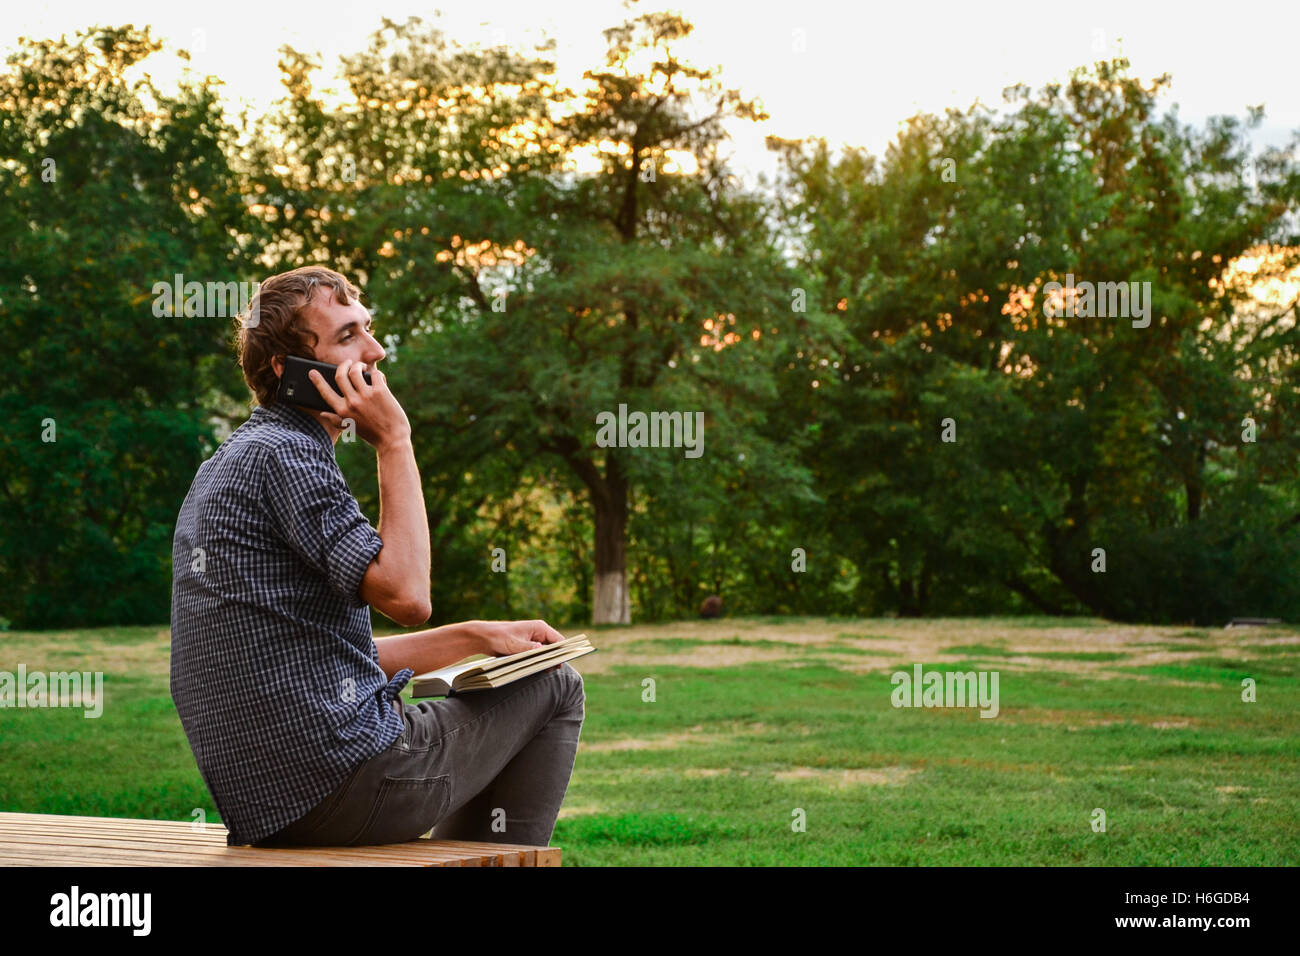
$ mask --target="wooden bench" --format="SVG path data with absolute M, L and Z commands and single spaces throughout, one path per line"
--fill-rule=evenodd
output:
M 440 841 L 424 838 L 405 843 L 376 846 L 267 848 L 226 846 L 227 829 L 221 824 L 207 824 L 202 830 L 185 821 L 176 821 L 0 812 L 0 866 L 501 866 L 560 866 L 560 848 L 477 842 Z

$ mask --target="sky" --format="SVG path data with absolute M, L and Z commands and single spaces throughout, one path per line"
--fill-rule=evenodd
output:
M 511 0 L 456 6 L 383 0 L 360 3 L 228 0 L 208 5 L 162 0 L 35 0 L 8 8 L 0 28 L 0 48 L 9 53 L 20 36 L 45 37 L 74 33 L 92 24 L 149 24 L 170 49 L 189 49 L 193 69 L 221 77 L 229 104 L 264 109 L 282 94 L 276 62 L 281 44 L 321 54 L 331 74 L 340 56 L 363 48 L 383 17 L 398 21 L 417 15 L 462 43 L 505 43 L 525 49 L 554 37 L 559 82 L 580 87 L 582 70 L 601 67 L 606 46 L 602 31 L 642 12 L 673 9 L 696 27 L 677 48 L 681 58 L 700 67 L 721 67 L 721 83 L 759 101 L 772 118 L 762 123 L 738 120 L 731 123 L 733 169 L 751 183 L 758 172 L 772 173 L 776 162 L 763 145 L 763 136 L 822 136 L 833 146 L 858 145 L 880 154 L 911 114 L 967 107 L 977 99 L 996 107 L 1004 87 L 1021 81 L 1033 87 L 1068 78 L 1070 69 L 1123 53 L 1143 80 L 1171 72 L 1174 84 L 1165 104 L 1178 103 L 1181 120 L 1199 125 L 1216 113 L 1244 117 L 1247 106 L 1265 104 L 1267 117 L 1253 138 L 1257 146 L 1283 145 L 1300 126 L 1300 87 L 1294 79 L 1294 44 L 1300 22 L 1300 2 L 1205 3 L 1201 2 L 966 2 L 846 2 L 842 0 L 691 0 L 677 4 L 627 4 L 621 0 L 573 0 L 563 3 Z M 158 69 L 154 79 L 169 82 L 168 72 Z

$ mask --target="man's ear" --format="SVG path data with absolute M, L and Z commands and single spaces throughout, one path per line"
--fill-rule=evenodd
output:
M 284 364 L 282 358 L 278 356 L 272 356 L 270 363 L 273 371 L 278 378 L 282 377 Z

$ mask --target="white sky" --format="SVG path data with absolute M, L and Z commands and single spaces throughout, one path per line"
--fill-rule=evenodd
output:
M 505 42 L 525 48 L 553 36 L 560 81 L 580 87 L 582 70 L 603 66 L 604 29 L 646 10 L 676 9 L 696 28 L 678 48 L 680 58 L 699 67 L 722 66 L 721 82 L 761 101 L 772 118 L 763 124 L 733 123 L 735 168 L 745 177 L 774 168 L 762 142 L 766 133 L 791 138 L 821 134 L 832 144 L 860 144 L 879 154 L 905 118 L 917 112 L 1000 102 L 1002 87 L 1023 81 L 1032 87 L 1067 78 L 1070 69 L 1122 51 L 1144 81 L 1169 71 L 1182 120 L 1199 124 L 1210 114 L 1245 115 L 1247 105 L 1266 104 L 1265 125 L 1255 138 L 1258 145 L 1282 145 L 1300 125 L 1300 93 L 1293 73 L 1300 2 L 1207 3 L 1196 0 L 1175 3 L 1035 0 L 974 3 L 946 0 L 851 3 L 844 0 L 701 0 L 627 7 L 619 0 L 502 0 L 439 10 L 439 4 L 381 0 L 360 3 L 228 0 L 207 4 L 157 0 L 31 0 L 9 5 L 0 28 L 0 47 L 9 53 L 19 36 L 69 35 L 91 24 L 149 24 L 170 49 L 189 48 L 194 69 L 221 77 L 229 102 L 263 108 L 282 94 L 275 61 L 281 43 L 324 55 L 323 64 L 332 73 L 339 55 L 361 49 L 384 15 L 397 22 L 418 15 L 462 42 Z M 795 31 L 802 31 L 804 51 L 796 51 Z

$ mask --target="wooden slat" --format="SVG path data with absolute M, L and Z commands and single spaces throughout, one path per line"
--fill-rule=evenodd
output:
M 515 867 L 522 866 L 534 866 L 537 852 L 539 848 L 523 845 L 468 841 L 456 841 L 457 846 L 463 847 L 467 850 L 478 850 L 485 853 L 497 855 L 502 862 L 498 865 Z
M 227 847 L 227 827 L 213 823 L 195 831 L 190 821 L 182 821 L 0 812 L 0 866 L 53 865 L 121 866 L 126 865 L 163 866 L 203 865 L 230 866 L 560 866 L 561 851 L 557 848 L 465 841 L 439 841 L 423 838 L 401 844 L 349 847 Z
M 435 856 L 428 853 L 407 856 L 399 853 L 380 854 L 357 852 L 360 848 L 336 847 L 236 848 L 171 849 L 163 846 L 111 841 L 81 842 L 75 845 L 47 838 L 42 841 L 0 843 L 0 849 L 10 855 L 38 863 L 52 856 L 75 856 L 79 853 L 91 856 L 137 857 L 151 865 L 169 862 L 179 865 L 242 865 L 265 866 L 292 865 L 321 865 L 480 866 L 483 858 L 460 855 Z
M 457 841 L 457 845 L 463 847 L 468 852 L 480 852 L 494 861 L 485 865 L 512 867 L 517 867 L 525 865 L 523 861 L 527 849 L 513 845 L 466 841 Z
M 0 846 L 0 863 L 7 865 L 47 866 L 88 864 L 114 866 L 331 866 L 344 865 L 397 866 L 410 865 L 397 861 L 362 861 L 334 860 L 322 855 L 314 857 L 304 854 L 296 858 L 283 857 L 274 860 L 264 857 L 260 859 L 245 856 L 237 851 L 203 857 L 162 852 L 149 852 L 136 848 L 127 849 L 93 846 L 41 846 L 38 854 L 24 852 L 19 846 Z
M 19 835 L 7 834 L 0 841 L 0 850 L 11 855 L 22 855 L 37 863 L 55 851 L 83 852 L 97 856 L 142 856 L 153 860 L 161 855 L 183 865 L 224 865 L 228 861 L 234 861 L 239 865 L 282 865 L 289 859 L 315 865 L 459 865 L 466 861 L 465 853 L 443 850 L 412 851 L 400 844 L 392 847 L 258 848 L 229 848 L 222 846 L 169 846 L 163 842 L 101 837 L 69 837 L 62 834 L 35 833 Z
M 82 823 L 73 826 L 53 825 L 44 822 L 15 829 L 13 824 L 0 823 L 0 844 L 23 841 L 27 835 L 58 838 L 48 842 L 67 844 L 73 842 L 99 844 L 107 839 L 120 837 L 144 849 L 174 848 L 187 851 L 218 850 L 224 853 L 246 850 L 262 855 L 273 850 L 291 849 L 317 852 L 346 851 L 349 858 L 372 857 L 378 859 L 398 858 L 412 862 L 449 861 L 483 855 L 444 841 L 422 846 L 409 843 L 378 846 L 307 848 L 230 848 L 226 846 L 224 833 L 200 832 L 187 829 L 170 833 L 163 831 L 149 833 L 120 827 L 96 828 Z
M 17 827 L 13 824 L 0 822 L 0 845 L 20 840 L 29 835 L 51 836 L 66 845 L 73 841 L 97 843 L 110 838 L 123 838 L 146 849 L 169 847 L 192 849 L 219 849 L 225 853 L 238 849 L 248 849 L 260 854 L 279 849 L 346 850 L 350 856 L 396 857 L 416 862 L 431 860 L 456 860 L 485 854 L 475 848 L 448 841 L 425 841 L 424 845 L 413 843 L 373 846 L 310 848 L 230 848 L 226 846 L 224 833 L 203 832 L 188 830 L 170 832 L 163 830 L 150 832 L 128 828 L 97 828 L 83 823 L 70 826 L 41 823 Z
M 541 867 L 561 867 L 562 850 L 557 847 L 540 847 L 536 849 L 534 866 Z

